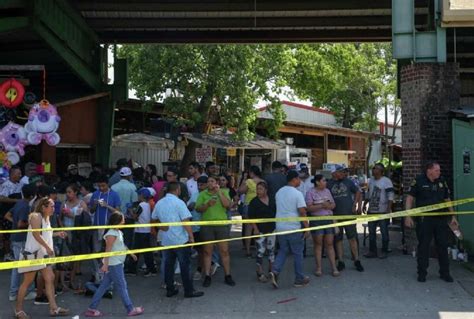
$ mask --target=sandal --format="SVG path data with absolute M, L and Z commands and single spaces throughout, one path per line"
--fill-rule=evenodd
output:
M 126 315 L 130 317 L 131 316 L 137 316 L 143 314 L 144 310 L 144 308 L 142 307 L 135 307 Z
M 332 272 L 332 276 L 335 277 L 339 277 L 340 276 L 340 272 L 336 270 Z
M 30 316 L 26 314 L 22 309 L 21 311 L 17 312 L 15 310 L 15 318 L 20 319 L 29 319 L 30 317 Z
M 69 310 L 65 308 L 64 308 L 59 307 L 54 310 L 50 311 L 50 317 L 60 317 L 67 316 L 69 314 Z
M 103 315 L 104 314 L 100 311 L 96 309 L 90 309 L 90 308 L 85 312 L 85 316 L 88 317 L 102 317 Z
M 321 277 L 322 275 L 322 271 L 315 271 L 314 274 L 316 277 Z

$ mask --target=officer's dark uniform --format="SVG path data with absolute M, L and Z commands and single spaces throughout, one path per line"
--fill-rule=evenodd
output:
M 429 216 L 419 218 L 417 226 L 417 233 L 419 242 L 418 247 L 418 275 L 421 277 L 426 277 L 429 264 L 430 243 L 434 237 L 438 255 L 439 266 L 440 266 L 439 272 L 440 276 L 444 276 L 449 275 L 449 258 L 447 250 L 448 246 L 448 221 L 451 216 Z M 412 196 L 416 199 L 416 207 L 421 207 L 441 203 L 450 198 L 450 192 L 445 180 L 441 177 L 432 183 L 424 173 L 416 177 L 411 184 L 408 194 Z

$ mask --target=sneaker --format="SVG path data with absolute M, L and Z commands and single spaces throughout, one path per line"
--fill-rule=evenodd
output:
M 179 291 L 176 287 L 174 290 L 168 291 L 167 290 L 166 297 L 170 298 L 178 294 L 179 292 Z
M 211 276 L 215 275 L 215 274 L 220 266 L 218 263 L 213 263 L 211 266 Z
M 4 261 L 6 262 L 10 261 L 14 261 L 15 260 L 13 255 L 11 253 L 7 253 L 4 257 Z
M 449 283 L 455 282 L 454 281 L 453 277 L 449 274 L 444 274 L 446 275 L 440 275 L 440 279 L 441 279 Z
M 125 271 L 125 274 L 126 276 L 135 277 L 137 276 L 137 273 L 132 271 Z
M 362 265 L 361 264 L 360 260 L 356 260 L 354 263 L 355 266 L 357 271 L 362 272 L 364 271 L 364 269 Z
M 200 291 L 194 291 L 190 294 L 185 294 L 184 297 L 187 298 L 195 298 L 200 297 L 204 295 L 204 292 Z
M 265 274 L 262 273 L 260 274 L 257 273 L 257 277 L 259 282 L 264 283 L 268 282 L 268 279 Z
M 294 285 L 294 287 L 298 288 L 303 287 L 309 284 L 310 280 L 309 277 L 305 276 L 303 279 L 303 280 L 295 282 Z
M 34 300 L 37 296 L 36 292 L 34 291 L 29 292 L 25 297 L 24 300 L 28 301 L 30 300 Z M 16 300 L 16 297 L 15 298 Z
M 345 263 L 342 261 L 338 261 L 337 266 L 337 270 L 339 271 L 343 271 L 345 268 Z
M 16 296 L 11 296 L 10 294 L 9 299 L 9 301 L 12 302 L 17 300 L 17 296 L 15 295 Z
M 273 287 L 276 289 L 279 287 L 278 284 L 278 275 L 276 273 L 272 272 L 269 273 L 269 278 L 271 282 Z
M 112 299 L 113 299 L 113 293 L 112 291 L 108 291 L 104 293 L 103 298 Z
M 211 276 L 208 276 L 206 275 L 203 282 L 203 287 L 210 287 L 211 283 Z
M 137 316 L 143 314 L 144 310 L 144 308 L 142 307 L 136 307 L 132 309 L 127 315 L 128 316 Z
M 147 271 L 144 273 L 144 277 L 151 277 L 151 276 L 155 277 L 157 276 L 157 272 L 156 270 L 154 271 Z
M 46 296 L 44 295 L 40 296 L 37 296 L 34 300 L 34 304 L 37 305 L 48 305 L 49 303 L 49 302 Z
M 226 275 L 225 278 L 225 283 L 230 286 L 235 286 L 236 284 L 234 280 L 233 280 L 231 275 Z
M 368 253 L 364 254 L 364 257 L 367 258 L 376 258 L 377 256 L 378 255 L 374 252 L 370 251 Z
M 96 309 L 89 309 L 85 312 L 85 316 L 88 317 L 102 317 L 104 314 L 98 310 Z
M 193 279 L 194 281 L 198 281 L 202 279 L 202 275 L 201 272 L 197 271 L 193 274 Z

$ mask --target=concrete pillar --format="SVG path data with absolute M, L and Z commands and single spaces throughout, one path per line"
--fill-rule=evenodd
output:
M 452 148 L 451 121 L 448 110 L 458 107 L 460 103 L 460 85 L 458 65 L 454 63 L 415 63 L 403 66 L 400 73 L 400 83 L 402 118 L 403 171 L 403 183 L 406 190 L 414 177 L 422 172 L 423 164 L 430 160 L 437 160 L 441 165 L 442 173 L 447 180 L 452 190 Z

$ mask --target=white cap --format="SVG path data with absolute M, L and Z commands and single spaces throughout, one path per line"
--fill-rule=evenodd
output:
M 132 172 L 130 168 L 128 167 L 124 167 L 120 169 L 120 176 L 125 177 L 131 176 L 132 174 Z

